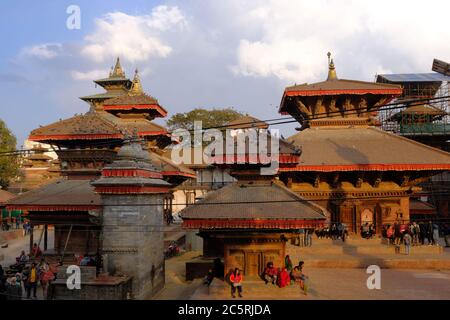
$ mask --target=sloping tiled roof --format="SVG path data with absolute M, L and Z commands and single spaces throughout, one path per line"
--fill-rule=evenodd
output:
M 242 220 L 274 219 L 275 220 L 291 219 L 298 220 L 321 220 L 325 219 L 325 210 L 319 206 L 309 202 L 292 192 L 287 188 L 276 183 L 250 184 L 245 184 L 240 182 L 236 182 L 220 189 L 209 193 L 202 199 L 192 205 L 187 207 L 181 211 L 181 216 L 184 220 L 197 219 Z
M 135 130 L 137 130 L 140 136 L 168 134 L 167 129 L 162 126 L 143 118 L 141 119 L 124 119 L 118 118 L 117 121 L 118 125 L 127 129 L 131 133 Z
M 244 116 L 242 117 L 232 121 L 227 124 L 227 129 L 233 129 L 252 128 L 257 128 L 266 129 L 270 126 L 267 123 L 251 116 Z
M 61 179 L 57 181 L 27 192 L 7 202 L 7 208 L 34 211 L 86 211 L 90 209 L 98 207 L 102 204 L 100 196 L 94 192 L 94 188 L 90 184 L 91 180 L 69 180 Z
M 192 178 L 196 178 L 196 173 L 184 165 L 174 163 L 168 156 L 160 155 L 154 152 L 150 152 L 150 158 L 153 165 L 161 171 L 164 176 L 183 176 Z
M 4 190 L 1 190 L 0 188 L 0 204 L 2 204 L 7 201 L 16 197 L 16 195 Z
M 55 140 L 84 139 L 110 139 L 123 138 L 123 131 L 128 131 L 131 135 L 136 128 L 140 136 L 159 135 L 164 135 L 168 134 L 165 128 L 144 118 L 136 118 L 132 119 L 126 118 L 120 118 L 103 111 L 97 112 L 89 112 L 83 115 L 77 115 L 71 118 L 59 121 L 49 125 L 33 130 L 30 135 L 30 140 L 40 141 Z
M 113 110 L 129 110 L 133 109 L 144 110 L 148 109 L 152 110 L 156 112 L 156 116 L 163 117 L 167 116 L 167 110 L 159 104 L 157 100 L 154 98 L 145 94 L 135 95 L 130 95 L 126 94 L 128 95 L 123 95 L 104 101 L 104 110 L 110 111 Z
M 410 199 L 410 203 L 409 205 L 411 214 L 436 214 L 436 209 L 432 204 L 416 199 Z
M 450 153 L 389 133 L 373 127 L 361 128 L 308 128 L 292 136 L 287 140 L 302 148 L 302 154 L 299 165 L 291 170 L 318 171 L 379 170 L 379 171 L 390 170 L 450 170 Z
M 96 112 L 89 112 L 83 115 L 79 115 L 44 126 L 34 130 L 30 134 L 29 140 L 39 141 L 54 140 L 79 139 L 94 139 L 117 138 L 121 138 L 123 135 L 118 127 Z
M 112 105 L 110 106 L 119 105 L 147 105 L 158 104 L 158 102 L 155 98 L 145 94 L 141 94 L 143 95 L 123 95 L 104 101 L 104 105 L 107 106 Z
M 80 97 L 80 99 L 84 100 L 101 99 L 108 99 L 116 97 L 125 94 L 122 92 L 108 92 L 104 93 L 94 94 L 92 95 Z
M 369 93 L 376 94 L 401 94 L 402 90 L 399 85 L 391 84 L 386 84 L 370 82 L 351 80 L 340 79 L 338 80 L 329 80 L 311 84 L 306 84 L 308 83 L 288 87 L 284 90 L 286 95 L 312 96 L 319 95 L 350 94 L 365 94 Z

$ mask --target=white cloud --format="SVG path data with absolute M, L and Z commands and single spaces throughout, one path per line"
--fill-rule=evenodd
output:
M 21 55 L 26 56 L 30 56 L 35 57 L 46 60 L 52 59 L 58 56 L 62 51 L 62 44 L 58 43 L 43 43 L 45 44 L 40 44 L 28 47 L 23 48 L 21 52 Z
M 445 1 L 431 0 L 425 5 L 419 0 L 408 1 L 407 10 L 404 2 L 384 0 L 376 1 L 363 1 L 321 0 L 309 1 L 272 0 L 253 2 L 246 6 L 242 6 L 235 12 L 236 16 L 247 15 L 245 23 L 249 28 L 257 29 L 251 38 L 241 38 L 236 53 L 237 62 L 232 68 L 234 73 L 246 76 L 261 77 L 276 76 L 284 82 L 293 82 L 316 81 L 324 79 L 326 71 L 327 52 L 332 51 L 339 75 L 345 72 L 360 79 L 370 77 L 377 73 L 389 70 L 396 72 L 413 72 L 419 70 L 430 72 L 433 57 L 449 58 L 450 48 L 450 30 L 441 23 L 447 19 L 449 4 Z
M 167 57 L 172 51 L 171 46 L 165 42 L 162 36 L 163 32 L 176 28 L 182 28 L 187 22 L 178 7 L 156 6 L 149 15 L 130 15 L 120 12 L 108 13 L 104 17 L 97 19 L 95 23 L 96 27 L 94 31 L 85 38 L 87 43 L 81 51 L 83 55 L 96 62 L 100 62 L 109 61 L 116 56 L 120 56 L 133 63 L 147 60 L 154 57 Z
M 104 69 L 94 69 L 96 70 L 91 70 L 86 72 L 82 72 L 74 70 L 70 72 L 72 79 L 77 80 L 92 80 L 96 79 L 105 78 L 109 75 L 108 74 Z

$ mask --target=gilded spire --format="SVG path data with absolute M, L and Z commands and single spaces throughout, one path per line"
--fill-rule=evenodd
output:
M 133 79 L 131 88 L 129 92 L 130 95 L 140 95 L 144 94 L 140 80 L 139 73 L 138 75 L 138 71 L 136 68 L 134 79 Z
M 329 52 L 327 53 L 328 59 L 328 61 L 329 69 L 327 81 L 334 80 L 338 80 L 333 59 L 330 59 L 331 55 L 331 53 Z
M 121 66 L 119 57 L 117 57 L 116 63 L 111 75 L 111 77 L 125 77 L 125 73 L 122 68 Z

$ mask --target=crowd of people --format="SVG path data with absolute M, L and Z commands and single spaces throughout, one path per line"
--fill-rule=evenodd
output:
M 420 245 L 439 245 L 438 239 L 439 241 L 440 233 L 442 232 L 446 241 L 446 245 L 448 246 L 448 240 L 449 226 L 445 225 L 440 229 L 438 224 L 431 221 L 426 222 L 414 222 L 406 224 L 397 223 L 385 225 L 382 231 L 382 236 L 388 239 L 389 243 L 398 245 L 402 243 L 404 236 L 408 234 L 411 238 L 411 245 L 415 246 Z
M 3 231 L 16 230 L 23 229 L 23 236 L 27 235 L 31 233 L 31 225 L 29 221 L 24 219 L 19 215 L 20 216 L 8 218 L 1 221 L 1 230 Z
M 49 282 L 55 278 L 55 270 L 52 270 L 46 259 L 42 257 L 38 263 L 34 262 L 29 263 L 29 257 L 25 258 L 26 256 L 24 251 L 22 251 L 21 255 L 16 258 L 18 266 L 19 263 L 23 268 L 15 270 L 15 274 L 8 276 L 2 266 L 0 264 L 0 300 L 19 300 L 23 298 L 24 291 L 26 299 L 37 299 L 37 288 L 39 284 L 42 289 L 43 296 L 46 297 Z
M 268 262 L 261 275 L 261 279 L 267 284 L 271 283 L 281 288 L 291 285 L 298 284 L 305 295 L 307 295 L 307 291 L 308 287 L 307 282 L 308 277 L 303 273 L 304 262 L 300 261 L 298 265 L 294 266 L 288 254 L 285 258 L 283 267 L 275 267 L 273 262 Z M 239 297 L 242 297 L 244 276 L 239 268 L 235 268 L 227 277 L 231 287 L 231 297 L 235 299 L 237 291 Z M 205 279 L 205 284 L 210 284 L 214 277 L 211 269 Z
M 284 265 L 285 266 L 276 268 L 272 262 L 268 262 L 261 276 L 266 284 L 271 283 L 274 285 L 278 285 L 280 288 L 285 287 L 289 285 L 297 283 L 303 291 L 306 296 L 307 292 L 307 287 L 306 283 L 307 277 L 303 272 L 304 262 L 300 261 L 298 265 L 294 266 L 288 254 L 285 258 Z
M 439 239 L 441 234 L 443 235 L 446 247 L 450 247 L 450 225 L 444 224 L 440 229 L 439 225 L 431 221 L 426 222 L 414 222 L 406 224 L 397 223 L 385 225 L 382 231 L 382 236 L 388 240 L 388 244 L 392 244 L 396 246 L 397 252 L 402 244 L 405 246 L 405 253 L 409 255 L 411 246 L 418 246 L 422 245 L 437 246 L 439 245 Z
M 348 232 L 347 227 L 344 223 L 339 222 L 337 223 L 331 223 L 330 225 L 323 228 L 319 228 L 314 231 L 318 239 L 322 239 L 324 238 L 336 240 L 341 240 L 345 242 L 345 241 L 348 236 Z
M 29 254 L 22 250 L 19 256 L 16 257 L 16 263 L 9 266 L 6 270 L 0 265 L 0 300 L 16 300 L 25 298 L 28 299 L 37 299 L 37 289 L 39 286 L 42 290 L 42 295 L 45 300 L 48 296 L 48 290 L 50 282 L 56 279 L 58 266 L 62 265 L 62 262 L 50 264 L 47 260 L 38 244 L 34 243 Z M 99 257 L 93 257 L 86 254 L 84 255 L 74 255 L 75 263 L 80 266 L 94 266 L 98 268 Z

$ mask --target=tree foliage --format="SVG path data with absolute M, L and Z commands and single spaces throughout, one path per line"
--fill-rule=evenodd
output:
M 9 129 L 6 125 L 5 122 L 0 119 L 0 186 L 3 188 L 7 188 L 10 180 L 18 174 L 19 170 L 19 166 L 18 157 L 5 154 L 5 152 L 10 152 L 16 150 L 16 138 Z
M 170 130 L 173 130 L 181 128 L 189 130 L 192 130 L 194 125 L 194 121 L 202 121 L 202 128 L 219 127 L 225 125 L 231 121 L 241 118 L 244 114 L 231 108 L 216 109 L 208 110 L 201 108 L 197 108 L 185 113 L 177 113 L 172 116 L 166 123 Z

